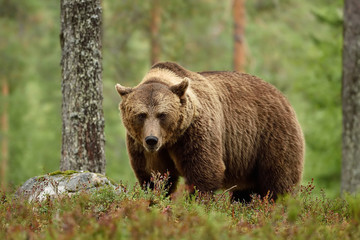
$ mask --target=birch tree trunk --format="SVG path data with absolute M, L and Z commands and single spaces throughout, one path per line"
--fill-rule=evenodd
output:
M 86 170 L 92 172 L 105 173 L 104 134 L 104 121 L 102 105 L 102 56 L 101 52 L 102 46 L 102 12 L 100 0 L 61 0 L 61 30 L 60 39 L 62 51 L 62 57 L 61 61 L 62 71 L 62 92 L 63 96 L 62 107 L 62 118 L 63 122 L 62 133 L 62 153 L 60 167 L 61 170 Z
M 245 37 L 244 39 L 245 33 L 245 0 L 233 0 L 233 18 L 234 28 L 233 33 L 234 41 L 233 64 L 234 70 L 236 71 L 243 72 L 245 69 L 246 54 L 245 53 Z
M 344 35 L 343 58 L 342 94 L 343 114 L 343 125 L 342 168 L 342 192 L 347 192 L 354 193 L 360 190 L 360 0 L 345 0 L 344 13 Z

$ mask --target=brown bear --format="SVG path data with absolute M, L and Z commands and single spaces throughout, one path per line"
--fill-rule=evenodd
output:
M 252 192 L 264 196 L 270 192 L 273 198 L 288 191 L 301 180 L 304 161 L 304 141 L 303 134 L 293 109 L 286 98 L 273 86 L 254 76 L 238 72 L 217 71 L 203 72 L 192 72 L 172 62 L 155 63 L 137 87 L 131 88 L 116 84 L 116 89 L 123 99 L 120 105 L 123 122 L 127 130 L 127 147 L 132 167 L 140 184 L 150 184 L 152 172 L 170 173 L 169 195 L 175 190 L 179 176 L 184 177 L 187 185 L 196 187 L 199 191 L 210 192 L 220 189 L 232 188 L 234 200 L 249 201 Z

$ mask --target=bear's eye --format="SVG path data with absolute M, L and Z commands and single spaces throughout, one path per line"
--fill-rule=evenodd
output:
M 165 120 L 166 118 L 166 113 L 159 113 L 158 115 L 157 113 L 157 118 L 161 120 Z
M 146 113 L 140 113 L 136 115 L 136 118 L 140 121 L 142 121 L 146 119 L 147 115 Z

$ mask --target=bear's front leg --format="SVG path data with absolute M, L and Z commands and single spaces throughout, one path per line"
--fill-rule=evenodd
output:
M 153 188 L 153 184 L 151 184 L 151 173 L 146 171 L 146 160 L 142 146 L 136 143 L 134 139 L 132 139 L 128 134 L 127 137 L 127 146 L 130 162 L 131 165 L 137 178 L 139 183 L 144 190 L 148 187 Z
M 179 177 L 178 173 L 173 163 L 168 154 L 166 150 L 161 150 L 157 153 L 147 153 L 145 149 L 140 145 L 135 142 L 130 136 L 127 136 L 127 142 L 130 161 L 131 165 L 140 184 L 145 191 L 147 188 L 154 189 L 154 183 L 152 178 L 152 174 L 160 173 L 164 176 L 167 173 L 169 173 L 165 187 L 167 191 L 167 196 L 174 192 L 176 188 Z
M 222 188 L 223 184 L 225 171 L 226 167 L 222 159 L 222 146 L 220 138 L 205 137 L 207 136 L 203 133 L 199 133 L 194 136 L 203 136 L 197 139 L 191 139 L 187 132 L 171 149 L 171 155 L 175 162 L 176 166 L 185 179 L 188 187 L 194 186 L 197 189 L 202 192 L 210 192 Z

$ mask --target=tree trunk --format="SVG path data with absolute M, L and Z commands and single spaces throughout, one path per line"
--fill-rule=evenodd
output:
M 347 192 L 354 193 L 360 190 L 360 0 L 346 0 L 344 8 L 344 35 L 343 58 L 342 94 L 343 120 L 342 173 L 342 192 Z
M 100 0 L 61 0 L 61 30 L 60 39 L 62 51 L 62 57 L 61 61 L 62 71 L 62 92 L 63 96 L 62 107 L 62 118 L 63 122 L 62 133 L 62 155 L 60 167 L 61 170 L 85 170 L 100 173 L 105 173 L 104 134 L 104 121 L 102 105 L 102 53 L 101 55 L 102 44 L 101 40 L 102 34 L 102 12 Z
M 9 128 L 8 119 L 8 105 L 9 87 L 8 83 L 5 78 L 4 78 L 1 83 L 2 83 L 2 96 L 3 100 L 2 103 L 1 124 L 1 156 L 0 177 L 1 175 L 0 183 L 1 181 L 0 189 L 4 191 L 6 190 L 7 186 L 7 178 L 8 160 L 9 156 L 8 141 L 8 132 Z
M 245 52 L 245 40 L 244 36 L 245 32 L 245 0 L 233 0 L 233 15 L 234 29 L 233 33 L 234 39 L 234 43 L 233 64 L 234 70 L 237 71 L 243 72 L 245 68 L 246 55 Z
M 161 11 L 160 0 L 152 0 L 151 11 L 150 35 L 151 41 L 151 63 L 152 65 L 158 62 L 160 57 L 160 47 L 159 34 L 161 18 Z

